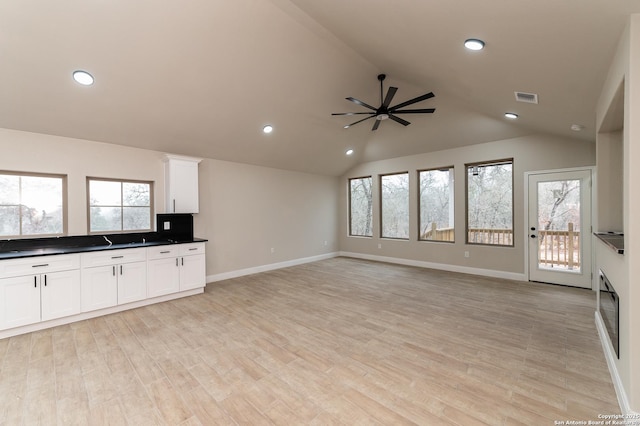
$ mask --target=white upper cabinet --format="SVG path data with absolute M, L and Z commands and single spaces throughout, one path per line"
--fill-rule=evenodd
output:
M 171 155 L 165 155 L 165 187 L 166 213 L 199 213 L 198 185 L 198 165 L 201 160 L 196 158 Z

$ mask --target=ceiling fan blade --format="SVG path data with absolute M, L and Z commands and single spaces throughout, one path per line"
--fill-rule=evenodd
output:
M 429 108 L 427 109 L 419 109 L 399 110 L 394 110 L 393 113 L 396 114 L 408 114 L 429 113 L 433 113 L 435 110 L 435 108 Z
M 367 120 L 374 117 L 376 115 L 372 115 L 370 116 L 365 118 L 357 121 L 346 126 L 344 127 L 347 128 L 348 128 L 363 121 Z
M 377 129 L 380 123 L 380 120 L 375 120 L 375 122 L 372 128 L 372 131 L 378 130 Z
M 356 115 L 367 114 L 372 115 L 377 113 L 374 112 L 349 112 L 345 113 L 333 113 L 330 115 Z
M 411 123 L 401 118 L 395 116 L 391 114 L 389 114 L 389 119 L 391 119 L 405 126 L 409 125 Z
M 375 108 L 355 98 L 351 97 L 347 97 L 346 99 L 357 104 L 365 107 L 372 110 L 377 111 L 377 108 Z
M 398 89 L 399 88 L 393 87 L 389 87 L 387 94 L 382 105 L 384 108 L 388 107 L 392 100 L 394 96 Z
M 428 93 L 423 95 L 404 102 L 393 107 L 389 108 L 389 111 L 394 111 L 405 106 L 407 106 L 436 96 L 431 92 Z

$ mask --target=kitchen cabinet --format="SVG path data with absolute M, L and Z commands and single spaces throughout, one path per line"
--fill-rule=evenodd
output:
M 83 246 L 75 245 L 55 245 L 56 239 L 46 246 L 22 248 L 24 244 L 15 250 L 0 252 L 13 257 L 0 259 L 0 339 L 64 324 L 204 292 L 206 276 L 204 239 L 196 242 L 170 243 L 162 240 L 138 243 L 122 243 L 102 246 L 90 245 Z M 135 240 L 139 242 L 140 236 L 136 235 Z
M 147 295 L 146 289 L 147 279 L 146 248 L 133 248 L 127 249 L 95 252 L 91 253 L 85 253 L 81 255 L 82 271 L 82 312 L 86 312 L 145 299 Z
M 80 286 L 79 255 L 44 256 L 4 261 L 0 268 L 0 329 L 7 329 L 77 314 L 81 312 L 80 293 Z
M 198 179 L 198 164 L 202 160 L 195 158 L 171 155 L 165 155 L 165 191 L 166 213 L 199 213 Z
M 204 243 L 192 243 L 170 246 L 148 248 L 148 297 L 154 297 L 205 286 L 205 250 Z

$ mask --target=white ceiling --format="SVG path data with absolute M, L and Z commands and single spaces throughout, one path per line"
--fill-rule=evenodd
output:
M 640 11 L 640 0 L 225 0 L 83 0 L 22 0 L 0 2 L 0 127 L 126 145 L 168 152 L 337 176 L 358 163 L 538 133 L 549 133 L 594 142 L 595 104 L 629 14 Z M 371 132 L 373 119 L 343 130 L 355 117 L 333 117 L 331 112 L 368 111 L 344 99 L 349 95 L 378 107 L 380 100 L 378 73 L 386 73 L 385 91 L 390 84 L 399 88 L 393 104 L 433 91 L 436 96 L 411 108 L 436 108 L 435 114 L 402 116 L 413 124 L 406 127 L 385 120 L 377 131 Z M 75 69 L 85 69 L 96 77 L 94 86 L 79 87 L 70 76 Z M 483 39 L 487 46 L 481 53 L 464 50 L 463 41 L 471 36 Z M 516 103 L 514 90 L 539 94 L 539 105 Z M 502 118 L 505 111 L 517 112 L 521 117 L 514 123 Z M 269 122 L 276 130 L 267 136 L 260 129 Z M 586 126 L 582 133 L 569 130 L 572 123 Z M 343 155 L 347 148 L 356 149 L 352 157 Z

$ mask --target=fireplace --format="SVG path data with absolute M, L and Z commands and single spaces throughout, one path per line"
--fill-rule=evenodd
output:
M 600 281 L 599 304 L 598 308 L 616 355 L 619 359 L 619 300 L 618 295 L 611 283 L 607 278 L 605 274 L 600 270 L 599 273 Z

